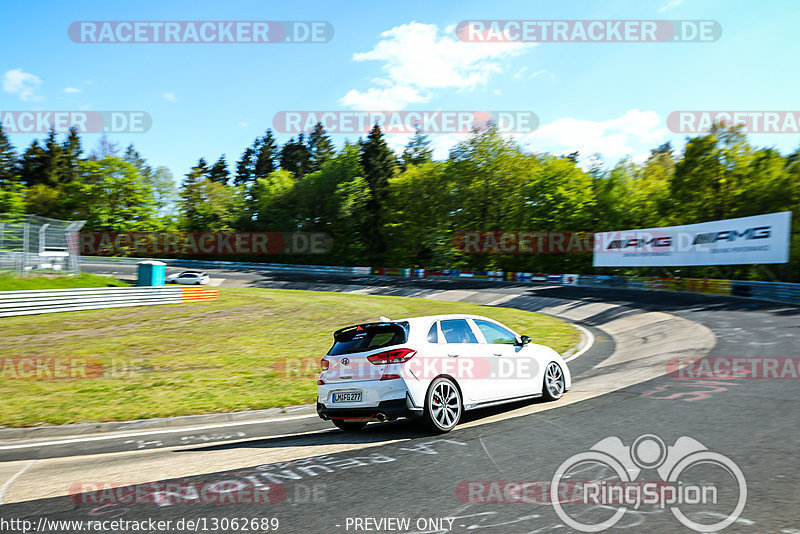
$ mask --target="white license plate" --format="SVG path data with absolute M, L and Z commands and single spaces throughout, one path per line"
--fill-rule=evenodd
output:
M 333 393 L 333 398 L 332 402 L 335 403 L 360 402 L 362 399 L 362 392 L 358 391 L 359 392 L 343 392 Z

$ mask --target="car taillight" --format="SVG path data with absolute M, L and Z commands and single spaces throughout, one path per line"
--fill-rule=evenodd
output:
M 400 375 L 396 374 L 385 374 L 381 376 L 380 381 L 391 380 L 403 378 Z
M 366 357 L 373 365 L 381 365 L 403 363 L 412 358 L 417 352 L 408 348 L 402 348 L 379 353 Z
M 317 385 L 324 385 L 325 383 L 323 379 L 318 379 L 317 381 Z
M 329 361 L 323 358 L 321 361 L 321 368 L 323 371 L 328 370 L 329 366 Z

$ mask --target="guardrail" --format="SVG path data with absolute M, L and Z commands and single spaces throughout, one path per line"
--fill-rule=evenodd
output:
M 733 296 L 800 304 L 800 284 L 756 281 L 645 277 L 631 277 L 608 275 L 546 274 L 525 272 L 477 271 L 453 269 L 441 270 L 384 267 L 361 267 L 287 264 L 168 259 L 157 259 L 172 266 L 264 270 L 287 270 L 299 272 L 311 272 L 388 276 L 410 278 L 451 277 L 484 279 L 495 282 L 508 281 L 527 283 L 543 283 L 598 287 L 608 287 L 647 290 L 662 290 Z M 93 257 L 86 256 L 84 260 L 112 264 L 134 264 L 147 258 Z
M 442 270 L 384 268 L 374 268 L 373 274 L 385 276 L 410 277 L 459 277 L 482 278 L 494 281 L 513 281 L 527 283 L 542 283 L 611 288 L 672 291 L 744 297 L 796 304 L 800 303 L 800 284 L 790 283 L 712 279 L 647 277 L 631 277 L 607 275 L 547 274 L 523 272 Z
M 90 263 L 133 265 L 143 261 L 160 261 L 170 266 L 202 268 L 269 270 L 289 270 L 301 272 L 334 272 L 350 274 L 371 274 L 371 267 L 360 267 L 325 265 L 309 265 L 276 263 L 242 262 L 207 260 L 173 259 L 165 258 L 143 258 L 121 257 L 87 256 L 82 256 L 80 261 Z
M 77 288 L 65 289 L 6 291 L 0 291 L 0 317 L 50 313 L 57 312 L 133 306 L 156 305 L 217 299 L 219 295 L 218 290 L 208 290 L 202 287 L 190 286 L 154 286 L 150 287 Z

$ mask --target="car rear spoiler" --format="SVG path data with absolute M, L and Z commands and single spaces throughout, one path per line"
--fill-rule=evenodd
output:
M 343 337 L 346 338 L 348 334 L 354 333 L 359 330 L 366 330 L 372 328 L 381 327 L 385 328 L 390 327 L 394 327 L 403 331 L 407 337 L 409 327 L 408 323 L 404 321 L 402 322 L 395 322 L 390 321 L 384 322 L 363 323 L 342 328 L 334 332 L 334 339 L 341 342 Z

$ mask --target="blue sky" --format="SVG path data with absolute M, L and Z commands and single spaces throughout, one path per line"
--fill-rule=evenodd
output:
M 1 9 L 5 21 L 0 58 L 0 110 L 144 110 L 154 121 L 148 133 L 111 135 L 122 147 L 132 142 L 153 165 L 166 165 L 178 179 L 202 156 L 213 161 L 224 152 L 232 168 L 242 151 L 270 125 L 276 112 L 290 110 L 396 109 L 415 110 L 531 110 L 538 115 L 541 125 L 537 132 L 519 137 L 531 150 L 599 152 L 612 163 L 627 155 L 640 159 L 652 148 L 668 140 L 681 147 L 686 136 L 668 131 L 665 118 L 674 110 L 798 110 L 800 70 L 796 68 L 796 30 L 800 25 L 800 3 L 790 0 L 762 3 L 735 0 L 489 1 L 432 2 L 426 1 L 339 3 L 308 0 L 295 4 L 262 0 L 101 2 L 80 0 L 69 2 L 4 2 Z M 461 43 L 454 38 L 453 25 L 469 19 L 713 19 L 723 26 L 722 38 L 712 43 L 538 43 L 534 45 Z M 326 44 L 81 44 L 70 41 L 66 31 L 71 22 L 86 20 L 319 20 L 331 22 L 336 36 Z M 749 137 L 756 146 L 773 146 L 786 153 L 800 145 L 797 134 L 757 134 Z M 444 157 L 460 135 L 432 135 L 438 157 Z M 12 134 L 10 139 L 21 150 L 43 134 Z M 401 148 L 407 137 L 396 134 L 389 139 L 391 146 Z M 94 148 L 98 135 L 84 135 L 85 149 Z M 340 146 L 345 136 L 333 137 Z

